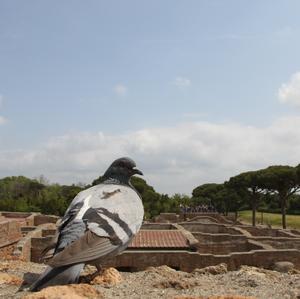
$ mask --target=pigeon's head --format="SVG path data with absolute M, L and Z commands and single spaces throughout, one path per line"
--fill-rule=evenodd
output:
M 135 175 L 136 174 L 143 175 L 143 174 L 140 170 L 136 168 L 136 163 L 131 159 L 127 157 L 123 157 L 116 160 L 112 163 L 105 173 L 104 176 L 105 179 L 111 179 L 119 181 L 121 183 L 125 184 L 129 184 L 129 183 L 131 176 Z

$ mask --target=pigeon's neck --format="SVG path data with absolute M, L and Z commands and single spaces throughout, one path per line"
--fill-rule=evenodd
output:
M 130 179 L 124 177 L 118 176 L 115 176 L 111 177 L 106 177 L 104 181 L 102 182 L 105 184 L 113 184 L 124 185 L 132 187 L 130 183 Z
M 127 186 L 133 189 L 138 195 L 141 198 L 140 194 L 138 192 L 131 183 L 130 178 L 128 179 L 117 177 L 113 176 L 115 177 L 105 177 L 103 182 L 101 183 L 105 184 L 109 184 L 122 185 Z

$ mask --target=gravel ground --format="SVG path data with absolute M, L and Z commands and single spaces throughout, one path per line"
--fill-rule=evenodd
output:
M 213 267 L 213 271 L 200 270 L 189 273 L 174 270 L 166 266 L 157 267 L 134 273 L 122 272 L 121 274 L 123 281 L 114 284 L 114 282 L 91 286 L 101 292 L 105 298 L 109 299 L 113 298 L 148 299 L 165 298 L 170 299 L 180 295 L 201 296 L 224 295 L 240 295 L 263 299 L 295 299 L 300 298 L 300 274 L 296 271 L 292 274 L 273 271 L 252 267 L 244 266 L 237 271 L 233 271 L 227 272 L 225 265 Z M 34 280 L 36 276 L 44 270 L 46 265 L 12 260 L 2 259 L 0 262 L 0 274 L 6 277 L 8 273 L 12 277 L 20 278 L 28 282 Z M 0 275 L 0 298 L 23 298 L 28 292 L 17 292 L 20 286 L 17 282 L 1 281 Z M 93 270 L 91 266 L 84 272 L 89 273 Z M 210 273 L 221 273 L 215 275 Z

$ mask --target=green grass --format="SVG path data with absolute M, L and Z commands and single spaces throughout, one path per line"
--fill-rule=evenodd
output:
M 263 212 L 263 224 L 269 224 L 273 227 L 282 227 L 282 218 L 281 214 L 267 213 Z M 300 215 L 287 215 L 286 218 L 287 224 L 287 228 L 291 228 L 300 229 Z M 247 210 L 245 211 L 239 211 L 238 215 L 238 219 L 244 222 L 252 224 L 252 212 L 251 210 Z M 261 212 L 256 212 L 256 218 L 257 224 L 261 224 L 262 214 Z

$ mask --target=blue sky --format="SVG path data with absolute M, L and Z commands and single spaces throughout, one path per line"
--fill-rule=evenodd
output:
M 300 2 L 296 0 L 274 1 L 268 0 L 142 1 L 22 1 L 0 0 L 0 177 L 23 174 L 33 177 L 43 174 L 53 182 L 88 182 L 103 172 L 108 164 L 119 155 L 132 156 L 142 167 L 148 180 L 158 191 L 171 193 L 178 192 L 189 192 L 199 184 L 212 181 L 220 182 L 241 171 L 274 164 L 298 164 L 300 141 L 296 129 L 299 123 L 300 89 Z

